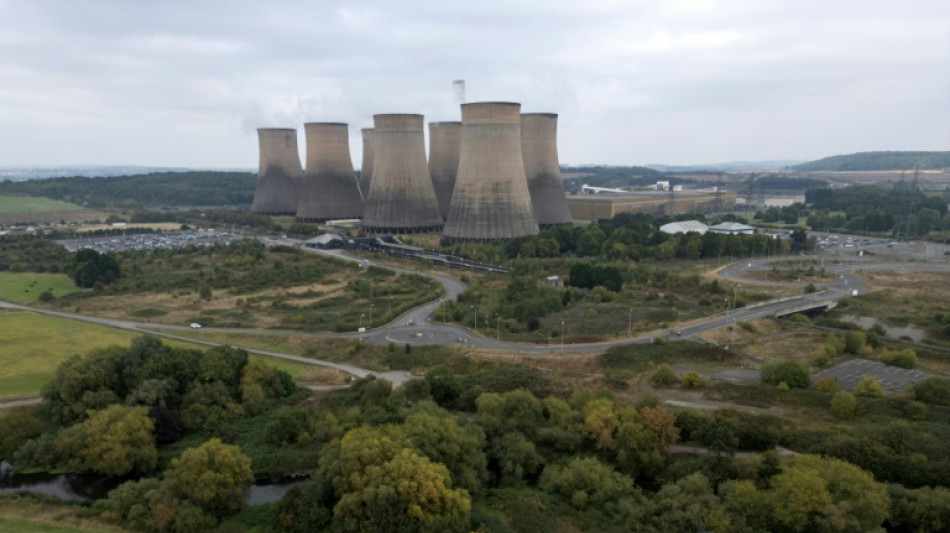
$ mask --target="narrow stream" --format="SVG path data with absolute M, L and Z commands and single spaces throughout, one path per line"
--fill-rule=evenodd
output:
M 89 474 L 50 474 L 46 473 L 30 474 L 16 473 L 8 462 L 2 461 L 0 465 L 0 494 L 9 493 L 29 493 L 53 496 L 65 501 L 74 502 L 89 502 L 107 497 L 108 492 L 131 478 L 118 478 Z M 270 482 L 259 482 L 251 486 L 247 495 L 247 505 L 252 506 L 279 501 L 293 484 L 303 480 L 299 478 Z

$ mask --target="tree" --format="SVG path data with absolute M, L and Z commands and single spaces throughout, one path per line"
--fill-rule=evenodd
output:
M 523 484 L 526 476 L 534 475 L 544 463 L 543 459 L 536 450 L 535 444 L 519 432 L 510 432 L 493 439 L 489 451 L 493 464 L 497 465 L 498 481 L 499 486 L 518 486 Z
M 553 464 L 545 468 L 538 486 L 543 490 L 564 496 L 577 509 L 594 508 L 602 508 L 604 504 L 635 493 L 632 479 L 615 471 L 610 467 L 593 457 L 581 457 L 568 460 L 565 464 Z
M 327 480 L 319 476 L 315 476 L 309 480 L 293 484 L 278 504 L 275 514 L 275 527 L 280 531 L 286 533 L 310 533 L 316 531 L 321 531 L 330 526 L 333 518 L 332 509 L 334 504 L 332 487 Z
M 830 411 L 835 417 L 844 420 L 849 420 L 854 418 L 857 405 L 857 401 L 854 395 L 846 391 L 838 391 L 832 398 L 830 405 Z
M 671 368 L 668 364 L 662 364 L 658 366 L 656 371 L 651 376 L 650 380 L 653 385 L 659 387 L 669 387 L 679 383 L 680 379 Z
M 112 476 L 122 476 L 133 472 L 144 473 L 152 471 L 157 466 L 157 450 L 154 433 L 154 422 L 149 416 L 147 407 L 126 408 L 120 405 L 113 405 L 103 410 L 93 412 L 87 420 L 63 431 L 59 438 L 64 447 L 72 450 L 68 464 L 71 469 L 88 472 L 94 472 Z
M 923 402 L 937 405 L 950 406 L 950 379 L 947 378 L 934 376 L 926 379 L 915 385 L 913 389 L 915 399 Z
M 765 383 L 776 386 L 784 382 L 789 388 L 808 388 L 811 384 L 811 377 L 807 366 L 799 361 L 789 359 L 778 361 L 770 361 L 763 366 L 760 372 L 760 379 Z
M 870 376 L 864 376 L 855 388 L 853 393 L 857 396 L 876 398 L 884 397 L 885 394 L 880 381 Z
M 43 429 L 43 423 L 25 410 L 17 409 L 8 412 L 0 418 L 0 458 L 12 459 L 15 451 L 29 439 L 40 434 Z
M 233 513 L 244 506 L 246 493 L 253 481 L 250 459 L 236 446 L 224 444 L 221 440 L 214 438 L 195 448 L 186 449 L 178 458 L 172 460 L 171 467 L 166 473 L 164 484 L 170 492 L 180 498 L 191 502 L 213 516 L 218 517 Z
M 471 425 L 463 427 L 447 414 L 440 416 L 425 411 L 418 411 L 408 416 L 401 426 L 401 430 L 416 451 L 433 461 L 448 466 L 455 485 L 466 489 L 471 493 L 478 492 L 487 479 L 486 458 L 483 450 L 485 443 L 484 434 L 478 426 Z
M 378 429 L 363 426 L 350 431 L 341 439 L 328 446 L 321 457 L 321 475 L 327 476 L 339 498 L 333 510 L 340 531 L 355 532 L 466 531 L 472 501 L 464 489 L 453 489 L 450 475 L 446 467 L 421 456 L 401 444 L 398 432 L 393 437 Z
M 708 447 L 711 452 L 717 457 L 733 456 L 738 448 L 739 444 L 739 440 L 729 423 L 722 419 L 717 417 L 717 418 L 706 419 L 699 428 L 698 434 L 694 436 L 699 442 Z
M 454 371 L 449 367 L 445 365 L 436 365 L 431 367 L 426 375 L 425 380 L 429 385 L 430 393 L 437 404 L 444 407 L 451 407 L 461 393 L 461 385 Z

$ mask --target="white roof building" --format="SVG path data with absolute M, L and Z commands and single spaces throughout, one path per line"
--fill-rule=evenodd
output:
M 757 228 L 740 223 L 730 222 L 724 222 L 717 225 L 711 226 L 708 227 L 708 231 L 713 233 L 730 234 L 754 234 Z
M 659 229 L 662 232 L 668 234 L 675 234 L 695 232 L 701 234 L 701 235 L 706 233 L 708 229 L 707 225 L 696 220 L 688 220 L 686 221 L 682 221 L 674 222 L 662 225 Z

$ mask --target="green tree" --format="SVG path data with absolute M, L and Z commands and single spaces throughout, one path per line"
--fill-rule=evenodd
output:
M 915 399 L 923 402 L 937 405 L 950 406 L 950 379 L 947 378 L 934 376 L 926 379 L 915 385 L 913 389 Z
M 113 405 L 100 411 L 92 412 L 87 420 L 64 430 L 58 438 L 64 448 L 71 450 L 67 466 L 76 471 L 94 472 L 112 476 L 122 476 L 133 472 L 144 473 L 154 470 L 157 464 L 157 450 L 154 433 L 154 422 L 148 415 L 148 407 L 127 408 L 120 405 Z
M 830 405 L 830 411 L 835 417 L 844 420 L 849 420 L 855 417 L 857 401 L 854 395 L 846 391 L 838 391 L 832 398 Z
M 212 516 L 219 517 L 235 512 L 245 505 L 246 492 L 253 481 L 250 459 L 236 446 L 225 444 L 216 437 L 195 448 L 186 449 L 178 458 L 172 460 L 171 467 L 167 472 L 163 484 L 168 491 L 183 500 L 190 501 Z
M 448 466 L 454 485 L 467 489 L 471 493 L 479 492 L 482 486 L 487 481 L 486 458 L 484 451 L 485 437 L 481 429 L 473 424 L 463 427 L 447 414 L 440 416 L 425 411 L 418 411 L 408 416 L 400 428 L 408 440 L 419 453 L 433 461 Z
M 592 457 L 579 457 L 568 460 L 565 464 L 552 464 L 545 468 L 538 485 L 543 490 L 564 496 L 576 509 L 601 508 L 607 503 L 635 493 L 631 478 L 613 470 L 611 467 Z
M 680 382 L 679 378 L 668 364 L 661 364 L 651 376 L 650 380 L 653 385 L 659 387 L 670 387 Z
M 28 440 L 40 434 L 43 429 L 43 422 L 25 410 L 18 409 L 9 411 L 0 418 L 0 458 L 12 459 L 15 451 Z
M 445 365 L 436 365 L 431 367 L 426 375 L 425 380 L 429 385 L 430 393 L 437 404 L 444 407 L 449 407 L 453 406 L 455 401 L 461 393 L 462 389 L 461 385 L 454 371 L 449 367 Z
M 765 364 L 760 371 L 760 379 L 765 383 L 776 386 L 784 382 L 789 388 L 808 388 L 811 384 L 811 379 L 808 367 L 799 361 L 788 359 L 789 360 L 771 361 Z

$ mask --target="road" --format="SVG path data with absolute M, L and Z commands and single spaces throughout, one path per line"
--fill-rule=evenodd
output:
M 319 250 L 306 248 L 307 251 L 356 262 L 366 267 L 377 266 L 405 274 L 412 273 L 428 276 L 443 285 L 442 298 L 407 311 L 390 323 L 359 332 L 345 333 L 309 333 L 292 330 L 280 330 L 245 328 L 204 328 L 211 332 L 269 335 L 288 335 L 317 338 L 345 338 L 360 339 L 377 344 L 408 343 L 415 345 L 460 344 L 530 356 L 538 354 L 581 354 L 598 353 L 611 347 L 637 343 L 651 343 L 655 336 L 691 337 L 710 330 L 770 316 L 803 306 L 843 299 L 855 289 L 864 294 L 869 288 L 854 272 L 862 270 L 910 270 L 950 272 L 950 262 L 933 260 L 945 256 L 927 255 L 928 261 L 878 261 L 873 257 L 854 256 L 833 258 L 826 256 L 825 270 L 833 277 L 827 282 L 817 284 L 824 290 L 813 294 L 776 299 L 722 313 L 677 326 L 678 335 L 672 335 L 668 329 L 645 333 L 637 336 L 594 343 L 565 345 L 553 344 L 535 344 L 501 341 L 478 333 L 468 328 L 434 321 L 434 315 L 443 299 L 454 299 L 466 288 L 463 283 L 442 273 L 418 271 L 384 264 L 376 260 L 351 256 L 340 250 Z M 221 343 L 199 340 L 179 334 L 188 331 L 189 327 L 160 325 L 96 317 L 32 307 L 0 301 L 0 308 L 28 311 L 173 339 L 213 346 Z M 406 372 L 380 373 L 351 365 L 262 350 L 247 349 L 250 353 L 336 369 L 358 377 L 374 375 L 387 379 L 398 385 L 411 378 Z M 747 279 L 744 275 L 751 271 L 768 269 L 771 262 L 803 259 L 795 256 L 744 260 L 726 266 L 718 273 L 723 277 L 740 283 L 759 284 L 764 282 Z M 265 240 L 265 244 L 293 245 L 295 241 Z

